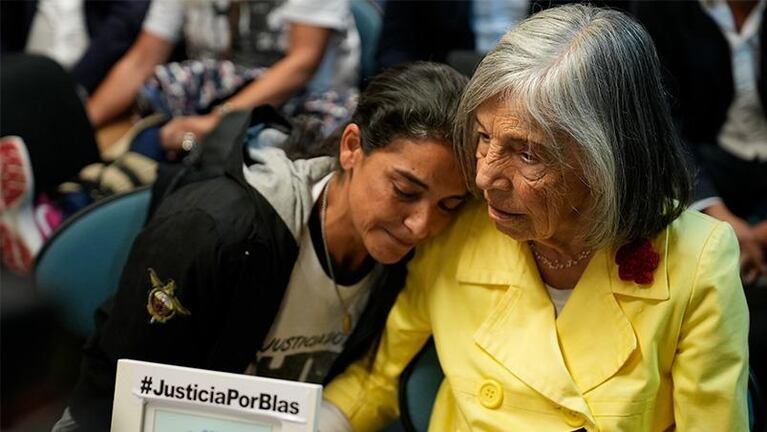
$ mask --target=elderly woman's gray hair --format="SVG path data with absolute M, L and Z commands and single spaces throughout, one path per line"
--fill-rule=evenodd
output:
M 543 11 L 529 18 L 507 33 L 481 63 L 467 87 L 460 104 L 456 131 L 462 139 L 457 144 L 462 166 L 469 181 L 475 178 L 475 154 L 477 142 L 475 112 L 482 103 L 498 97 L 528 113 L 530 122 L 543 130 L 547 138 L 544 144 L 547 160 L 554 170 L 572 164 L 565 147 L 575 144 L 582 180 L 591 191 L 592 201 L 587 213 L 593 220 L 585 234 L 586 242 L 597 247 L 653 237 L 681 213 L 689 200 L 691 183 L 679 140 L 673 128 L 662 83 L 659 62 L 651 39 L 641 25 L 620 12 L 580 5 L 569 5 Z

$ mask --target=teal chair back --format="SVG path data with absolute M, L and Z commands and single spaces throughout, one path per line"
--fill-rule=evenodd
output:
M 401 376 L 399 396 L 400 414 L 400 420 L 405 430 L 409 432 L 427 432 L 433 405 L 444 376 L 440 366 L 433 340 L 429 341 L 421 351 L 411 362 Z
M 38 256 L 35 268 L 35 284 L 61 313 L 64 323 L 75 335 L 88 336 L 93 330 L 93 313 L 102 302 L 115 291 L 133 241 L 144 225 L 149 207 L 151 192 L 147 186 L 100 201 L 82 210 L 66 221 L 46 244 Z
M 372 76 L 377 72 L 376 54 L 380 32 L 382 27 L 382 12 L 376 4 L 371 0 L 351 0 L 351 9 L 360 38 L 361 50 L 361 66 L 360 75 L 363 80 Z

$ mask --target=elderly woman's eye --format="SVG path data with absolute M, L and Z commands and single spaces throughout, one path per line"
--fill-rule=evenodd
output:
M 532 152 L 528 150 L 525 150 L 520 152 L 520 157 L 522 161 L 528 164 L 534 164 L 540 162 L 537 158 Z
M 482 158 L 486 156 L 490 143 L 490 138 L 488 134 L 478 133 L 478 141 L 475 156 L 477 158 Z

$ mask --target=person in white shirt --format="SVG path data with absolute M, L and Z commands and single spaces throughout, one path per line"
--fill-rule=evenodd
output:
M 731 224 L 739 241 L 741 273 L 749 309 L 749 352 L 751 369 L 757 377 L 767 376 L 767 228 L 767 69 L 767 0 L 750 1 L 701 0 L 686 2 L 637 2 L 638 16 L 653 37 L 661 60 L 669 74 L 674 113 L 681 134 L 688 146 L 698 172 L 692 207 Z
M 699 171 L 693 208 L 730 223 L 736 231 L 740 245 L 743 281 L 745 285 L 767 284 L 767 114 L 767 58 L 765 54 L 767 43 L 767 0 L 732 1 L 718 0 L 702 0 L 695 2 L 637 2 L 637 14 L 654 38 L 661 60 L 670 74 L 670 89 L 680 132 L 690 148 Z
M 233 110 L 248 109 L 260 104 L 282 105 L 304 89 L 320 92 L 334 91 L 340 94 L 352 90 L 357 83 L 359 56 L 359 38 L 347 0 L 286 0 L 271 2 L 234 2 L 219 0 L 205 2 L 156 0 L 152 4 L 141 33 L 133 46 L 111 71 L 104 83 L 96 90 L 87 105 L 88 116 L 95 127 L 99 127 L 123 113 L 132 105 L 141 87 L 160 65 L 168 60 L 175 44 L 183 35 L 189 57 L 198 60 L 230 61 L 249 69 L 264 69 L 254 80 L 206 114 L 176 117 L 163 127 L 160 134 L 163 146 L 168 150 L 180 149 L 185 134 L 193 133 L 198 140 L 214 128 L 223 113 Z

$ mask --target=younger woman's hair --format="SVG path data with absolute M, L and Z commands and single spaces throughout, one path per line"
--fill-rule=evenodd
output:
M 455 115 L 467 78 L 447 65 L 430 62 L 415 62 L 388 69 L 374 78 L 361 95 L 357 108 L 351 118 L 351 123 L 357 124 L 361 131 L 363 152 L 368 153 L 387 146 L 393 141 L 399 138 L 432 139 L 451 145 L 453 141 Z
M 378 149 L 385 148 L 398 138 L 425 139 L 434 139 L 446 145 L 453 145 L 455 116 L 462 93 L 468 79 L 452 68 L 443 64 L 421 61 L 396 66 L 386 70 L 372 79 L 360 96 L 357 107 L 350 121 L 342 125 L 324 139 L 320 138 L 320 122 L 306 117 L 293 119 L 294 127 L 283 148 L 292 160 L 320 156 L 337 156 L 341 137 L 346 126 L 350 123 L 358 124 L 361 132 L 363 151 L 367 154 Z

